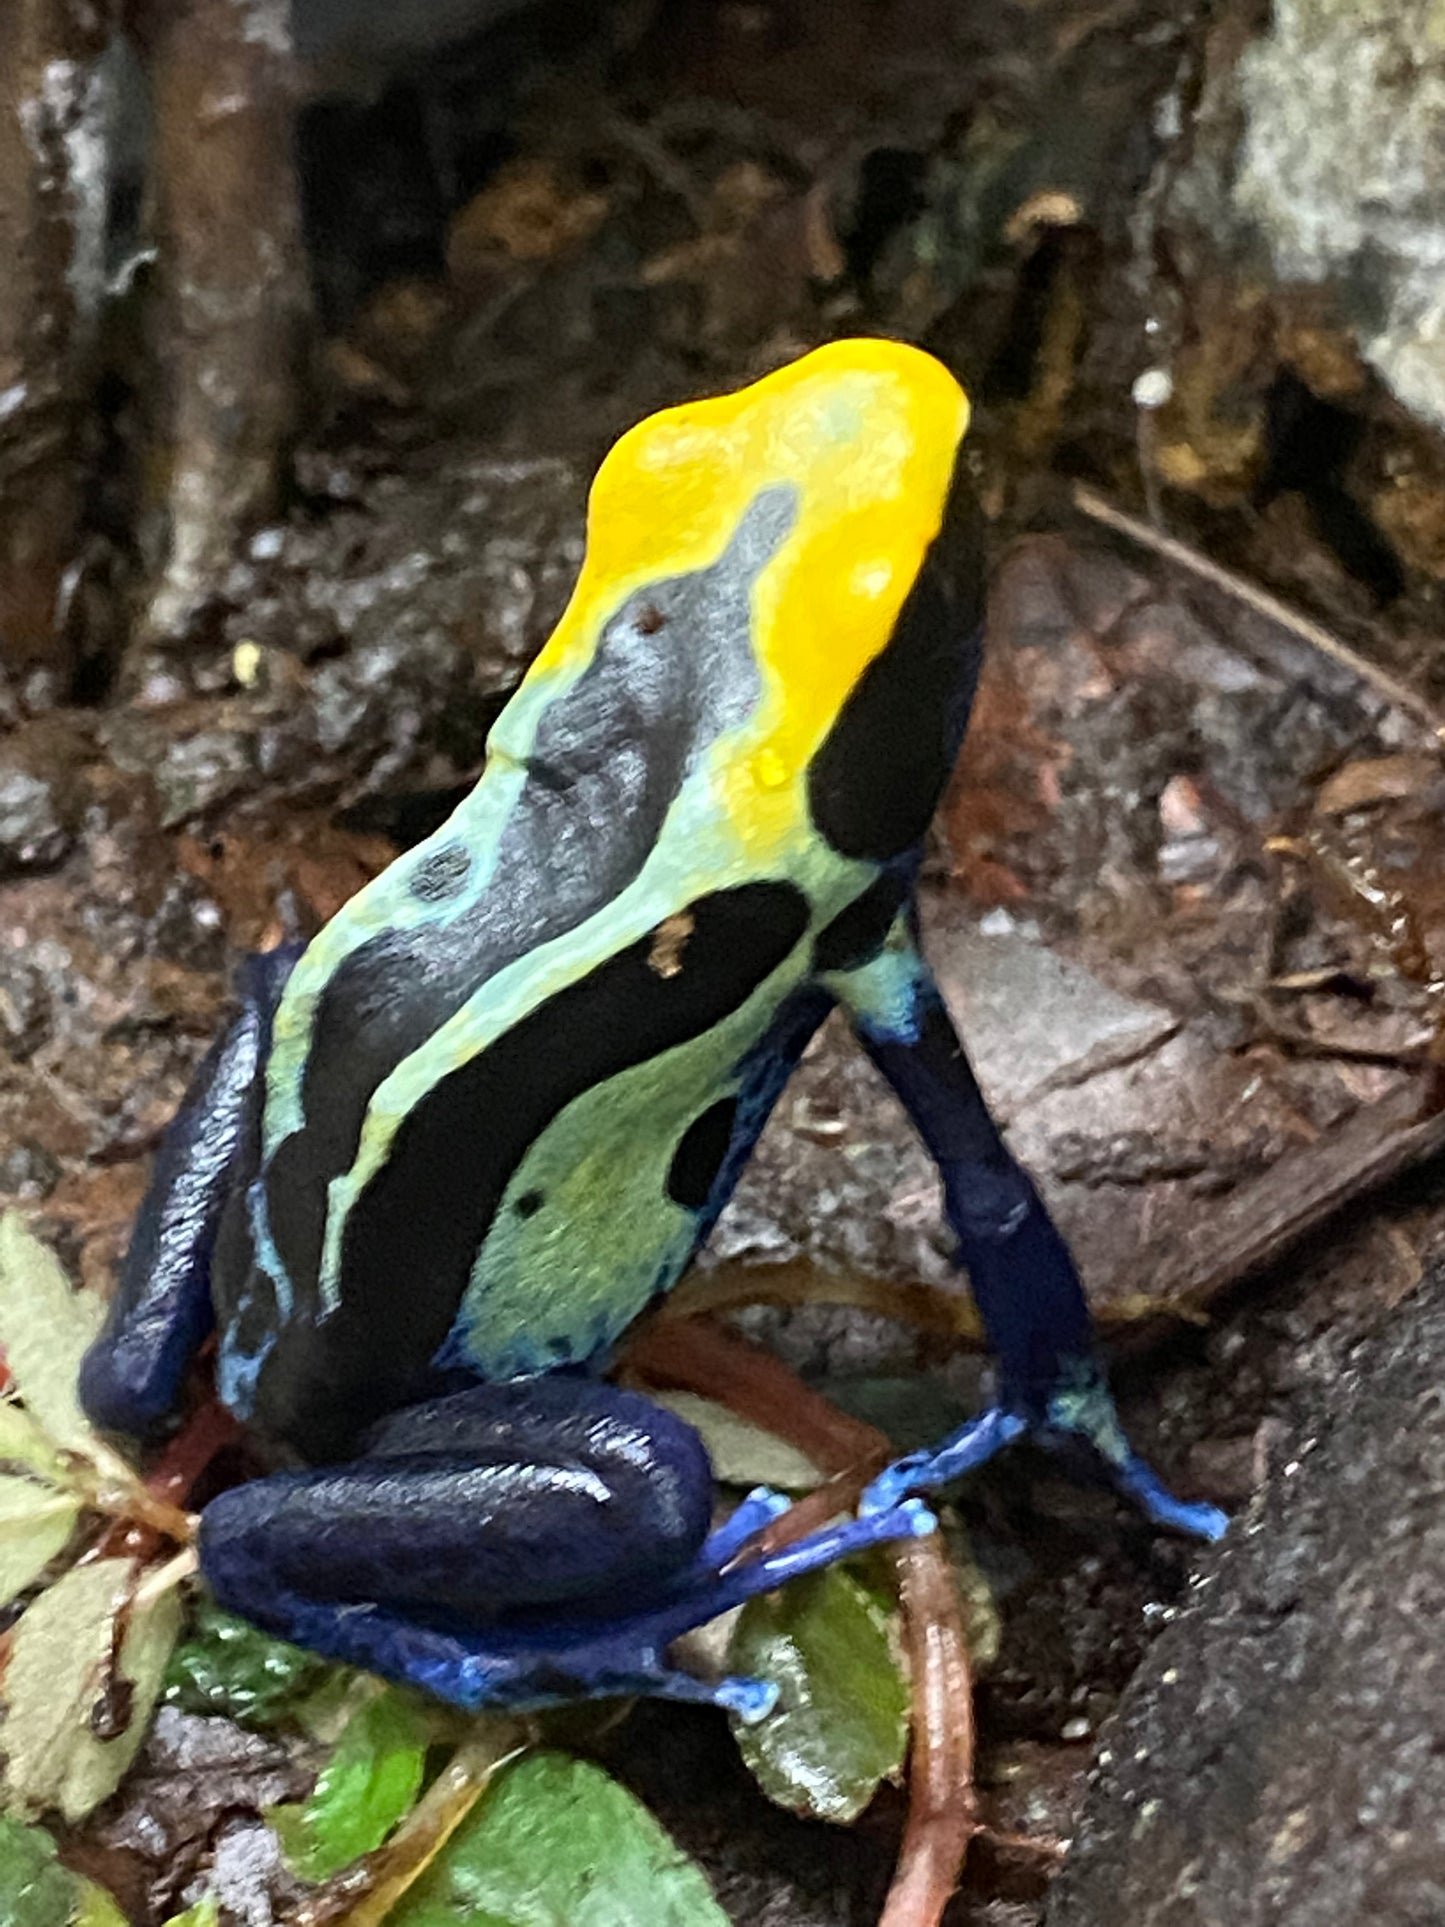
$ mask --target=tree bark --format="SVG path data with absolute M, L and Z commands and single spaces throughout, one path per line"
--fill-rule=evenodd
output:
M 301 359 L 309 310 L 294 142 L 297 85 L 288 0 L 142 0 L 135 21 L 151 83 L 155 138 L 151 172 L 157 281 L 151 340 L 152 495 L 145 510 L 153 582 L 141 637 L 154 641 L 185 636 L 203 615 L 247 530 L 274 511 L 299 409 Z
M 71 660 L 63 609 L 67 573 L 78 552 L 86 466 L 81 445 L 91 397 L 90 334 L 100 295 L 106 180 L 97 59 L 105 44 L 108 8 L 97 0 L 4 0 L 0 7 L 0 665 L 13 671 L 49 666 L 63 691 Z

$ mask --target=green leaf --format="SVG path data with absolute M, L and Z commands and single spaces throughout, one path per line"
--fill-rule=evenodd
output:
M 223 1716 L 260 1729 L 290 1715 L 304 1698 L 325 1684 L 336 1671 L 315 1655 L 265 1633 L 206 1599 L 197 1606 L 189 1636 L 174 1650 L 165 1680 L 165 1699 L 187 1712 Z
M 80 1499 L 26 1477 L 0 1473 L 0 1605 L 8 1604 L 34 1581 L 68 1541 L 81 1508 Z
M 18 1623 L 5 1680 L 7 1715 L 4 1727 L 6 1796 L 21 1809 L 57 1808 L 68 1821 L 78 1822 L 113 1791 L 131 1762 L 143 1736 L 180 1623 L 181 1607 L 175 1588 L 135 1603 L 136 1565 L 131 1559 L 109 1558 L 70 1570 L 36 1599 Z M 115 1676 L 124 1687 L 123 1729 L 114 1737 L 96 1738 L 91 1721 L 105 1682 L 110 1678 L 116 1615 L 126 1614 Z
M 67 1469 L 55 1444 L 25 1410 L 8 1398 L 0 1397 L 0 1461 L 20 1467 L 52 1483 L 66 1484 Z
M 72 1918 L 80 1896 L 77 1878 L 57 1862 L 55 1841 L 40 1828 L 26 1825 L 11 1815 L 0 1814 L 0 1918 L 7 1927 L 64 1927 Z
M 179 1915 L 172 1917 L 163 1927 L 218 1927 L 220 1917 L 219 1904 L 213 1897 L 207 1896 Z
M 867 1805 L 882 1780 L 901 1772 L 908 1732 L 909 1685 L 896 1642 L 896 1609 L 848 1572 L 834 1567 L 749 1602 L 738 1619 L 729 1651 L 728 1669 L 777 1681 L 781 1696 L 773 1713 L 750 1727 L 733 1721 L 742 1756 L 765 1792 L 781 1805 L 799 1813 L 838 1822 L 851 1822 Z
M 883 1431 L 900 1454 L 928 1447 L 957 1430 L 970 1417 L 970 1404 L 957 1386 L 934 1371 L 914 1371 L 909 1373 L 862 1378 L 845 1374 L 823 1376 L 814 1388 L 845 1412 Z
M 426 1706 L 415 1696 L 392 1686 L 377 1691 L 351 1716 L 310 1797 L 302 1805 L 276 1808 L 268 1816 L 296 1873 L 308 1881 L 323 1881 L 381 1845 L 416 1801 L 435 1724 Z
M 802 1452 L 785 1440 L 741 1418 L 722 1405 L 688 1392 L 650 1393 L 655 1402 L 663 1405 L 698 1430 L 706 1445 L 716 1478 L 723 1483 L 746 1487 L 765 1485 L 786 1492 L 806 1492 L 821 1484 L 824 1475 Z
M 105 1308 L 96 1294 L 74 1291 L 53 1252 L 29 1231 L 20 1215 L 12 1210 L 0 1216 L 0 1344 L 16 1388 L 35 1420 L 54 1441 L 68 1448 L 85 1451 L 95 1444 L 94 1434 L 78 1403 L 77 1381 L 81 1359 L 100 1329 Z
M 683 1854 L 641 1804 L 597 1766 L 556 1753 L 533 1753 L 503 1772 L 421 1878 L 388 1917 L 387 1927 L 724 1927 L 727 1922 L 700 1870 Z
M 79 1901 L 72 1927 L 129 1927 L 129 1922 L 112 1896 L 102 1888 L 87 1881 L 82 1881 Z
M 72 1873 L 58 1862 L 56 1843 L 45 1829 L 26 1824 L 11 1815 L 0 1813 L 0 1922 L 5 1927 L 129 1927 L 126 1918 L 112 1896 L 102 1888 Z

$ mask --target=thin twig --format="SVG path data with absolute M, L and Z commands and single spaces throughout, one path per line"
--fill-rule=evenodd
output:
M 77 1476 L 76 1487 L 89 1507 L 114 1521 L 101 1547 L 107 1554 L 124 1549 L 144 1557 L 164 1539 L 185 1545 L 194 1537 L 195 1519 L 180 1507 L 155 1497 L 136 1473 L 106 1446 L 94 1444 L 85 1455 L 94 1470 L 86 1477 Z M 143 1545 L 132 1538 L 136 1530 L 149 1535 L 149 1545 Z
M 144 1481 L 125 1461 L 102 1444 L 92 1448 L 90 1455 L 106 1483 L 90 1494 L 89 1502 L 114 1520 L 98 1549 L 102 1557 L 126 1553 L 146 1561 L 154 1556 L 165 1539 L 184 1545 L 195 1540 L 196 1518 L 184 1508 L 195 1486 L 217 1453 L 243 1437 L 239 1423 L 213 1397 L 191 1414 L 177 1434 L 168 1443 Z
M 657 1321 L 649 1324 L 628 1347 L 626 1364 L 654 1384 L 707 1396 L 760 1427 L 790 1441 L 826 1473 L 861 1476 L 865 1483 L 893 1456 L 887 1438 L 876 1429 L 848 1415 L 802 1383 L 776 1355 L 700 1317 L 683 1322 Z
M 486 1717 L 458 1747 L 445 1767 L 385 1845 L 308 1893 L 283 1919 L 283 1927 L 379 1927 L 398 1902 L 428 1868 L 477 1803 L 499 1771 L 523 1750 L 517 1721 Z
M 1362 1109 L 1308 1151 L 1288 1150 L 1263 1178 L 1216 1201 L 1197 1239 L 1170 1238 L 1142 1249 L 1139 1274 L 1167 1279 L 1170 1292 L 1187 1305 L 1206 1306 L 1228 1288 L 1278 1262 L 1295 1245 L 1368 1195 L 1445 1150 L 1445 1110 L 1422 1114 L 1422 1092 L 1414 1083 Z
M 1015 1856 L 1026 1861 L 1035 1861 L 1057 1866 L 1066 1857 L 1069 1849 L 1066 1841 L 1058 1838 L 999 1830 L 982 1823 L 977 1832 L 997 1854 Z
M 669 1321 L 721 1314 L 761 1304 L 788 1306 L 823 1303 L 851 1307 L 891 1318 L 936 1337 L 982 1345 L 983 1328 L 971 1301 L 961 1290 L 952 1291 L 929 1283 L 830 1270 L 802 1257 L 765 1265 L 731 1260 L 710 1269 L 692 1271 L 658 1308 L 658 1318 Z
M 150 1570 L 137 1587 L 131 1602 L 133 1610 L 141 1610 L 184 1582 L 199 1570 L 199 1556 L 194 1546 L 189 1546 L 177 1553 L 167 1562 Z
M 710 224 L 708 199 L 694 175 L 650 129 L 621 114 L 607 114 L 602 123 L 603 134 L 620 149 L 639 161 L 658 186 L 681 202 L 699 232 L 706 232 Z
M 912 1681 L 914 1711 L 909 1772 L 909 1808 L 900 1855 L 879 1927 L 926 1927 L 942 1918 L 978 1826 L 973 1769 L 975 1746 L 971 1668 L 956 1586 L 942 1542 L 937 1535 L 902 1547 L 897 1556 L 901 1576 L 905 1634 Z
M 830 1305 L 851 1307 L 890 1318 L 951 1348 L 979 1350 L 986 1344 L 982 1324 L 970 1299 L 944 1285 L 833 1271 L 805 1257 L 766 1264 L 729 1260 L 705 1272 L 693 1272 L 653 1314 L 657 1322 L 668 1326 L 758 1306 Z M 1138 1294 L 1116 1295 L 1094 1309 L 1095 1320 L 1103 1326 L 1137 1323 L 1141 1316 L 1174 1318 L 1187 1323 L 1198 1323 L 1198 1313 L 1191 1307 L 1171 1302 L 1165 1293 L 1151 1291 L 1144 1299 Z M 768 1414 L 756 1421 L 770 1430 Z M 1035 1088 L 1054 1087 L 1053 1078 Z
M 936 1927 L 957 1885 L 970 1840 L 976 1830 L 971 1669 L 954 1578 L 940 1536 L 935 1535 L 892 1548 L 900 1579 L 904 1642 L 910 1660 L 912 1701 L 908 1815 L 900 1857 L 879 1927 Z M 628 1365 L 652 1383 L 703 1394 L 791 1443 L 831 1476 L 825 1486 L 796 1505 L 762 1536 L 770 1546 L 791 1540 L 849 1504 L 891 1453 L 887 1437 L 812 1392 L 775 1356 L 704 1319 L 649 1324 L 629 1349 Z
M 1080 512 L 1213 586 L 1284 629 L 1361 680 L 1422 725 L 1438 743 L 1445 742 L 1445 717 L 1421 693 L 1369 660 L 1318 623 L 1181 540 L 1167 535 L 1117 508 L 1083 484 L 1073 486 L 1072 501 Z

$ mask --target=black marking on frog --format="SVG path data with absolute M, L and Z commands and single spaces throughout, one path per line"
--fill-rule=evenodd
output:
M 329 1181 L 353 1164 L 369 1100 L 383 1079 L 455 1014 L 490 977 L 600 911 L 635 880 L 655 847 L 666 815 L 693 767 L 722 732 L 746 720 L 760 698 L 761 682 L 754 651 L 752 597 L 754 583 L 797 521 L 798 491 L 791 483 L 762 490 L 752 499 L 724 553 L 710 567 L 650 584 L 627 599 L 604 625 L 593 660 L 572 686 L 547 709 L 536 732 L 526 782 L 502 830 L 490 881 L 473 904 L 449 915 L 444 908 L 413 929 L 390 928 L 361 945 L 342 963 L 321 996 L 313 1024 L 302 1089 L 303 1127 L 278 1146 L 267 1175 L 272 1232 L 287 1273 L 300 1285 L 315 1279 L 321 1262 Z M 444 831 L 440 853 L 455 845 L 456 831 Z
M 901 869 L 884 870 L 819 932 L 814 944 L 814 973 L 819 974 L 855 970 L 878 954 L 909 895 L 910 879 Z
M 672 1160 L 666 1180 L 667 1196 L 684 1209 L 700 1212 L 706 1206 L 719 1172 L 730 1149 L 738 1106 L 738 1096 L 732 1095 L 715 1103 L 694 1120 L 683 1135 Z
M 298 1316 L 269 1356 L 258 1384 L 254 1419 L 265 1431 L 269 1413 L 283 1415 L 288 1438 L 304 1452 L 331 1453 L 371 1419 L 417 1394 L 449 1332 L 492 1219 L 523 1156 L 568 1103 L 642 1062 L 703 1035 L 739 1008 L 792 952 L 806 933 L 810 912 L 803 894 L 785 882 L 758 882 L 703 896 L 686 907 L 694 922 L 686 970 L 663 978 L 650 965 L 651 936 L 632 944 L 553 997 L 486 1049 L 438 1082 L 400 1123 L 386 1163 L 352 1206 L 343 1238 L 344 1291 L 336 1310 L 316 1325 L 315 1286 L 297 1283 Z
M 984 572 L 981 520 L 961 458 L 955 469 L 940 528 L 926 554 L 885 649 L 866 667 L 808 768 L 809 808 L 818 831 L 836 850 L 849 857 L 885 861 L 916 847 L 924 836 L 962 742 L 980 663 Z

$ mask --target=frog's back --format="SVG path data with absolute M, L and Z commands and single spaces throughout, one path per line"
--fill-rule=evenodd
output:
M 843 849 L 819 834 L 816 772 L 848 696 L 891 631 L 938 524 L 963 402 L 937 363 L 885 344 L 848 344 L 857 354 L 824 351 L 752 390 L 654 418 L 620 442 L 593 487 L 587 560 L 566 616 L 494 731 L 484 779 L 450 821 L 349 904 L 301 958 L 277 1015 L 255 1181 L 230 1212 L 216 1268 L 224 1395 L 264 1427 L 302 1444 L 327 1441 L 419 1392 L 436 1365 L 504 1378 L 594 1358 L 687 1263 L 826 1000 L 815 989 L 813 941 L 877 877 L 880 852 Z M 949 420 L 865 461 L 859 454 L 891 385 L 891 421 L 956 399 Z M 816 641 L 799 669 L 798 624 Z

